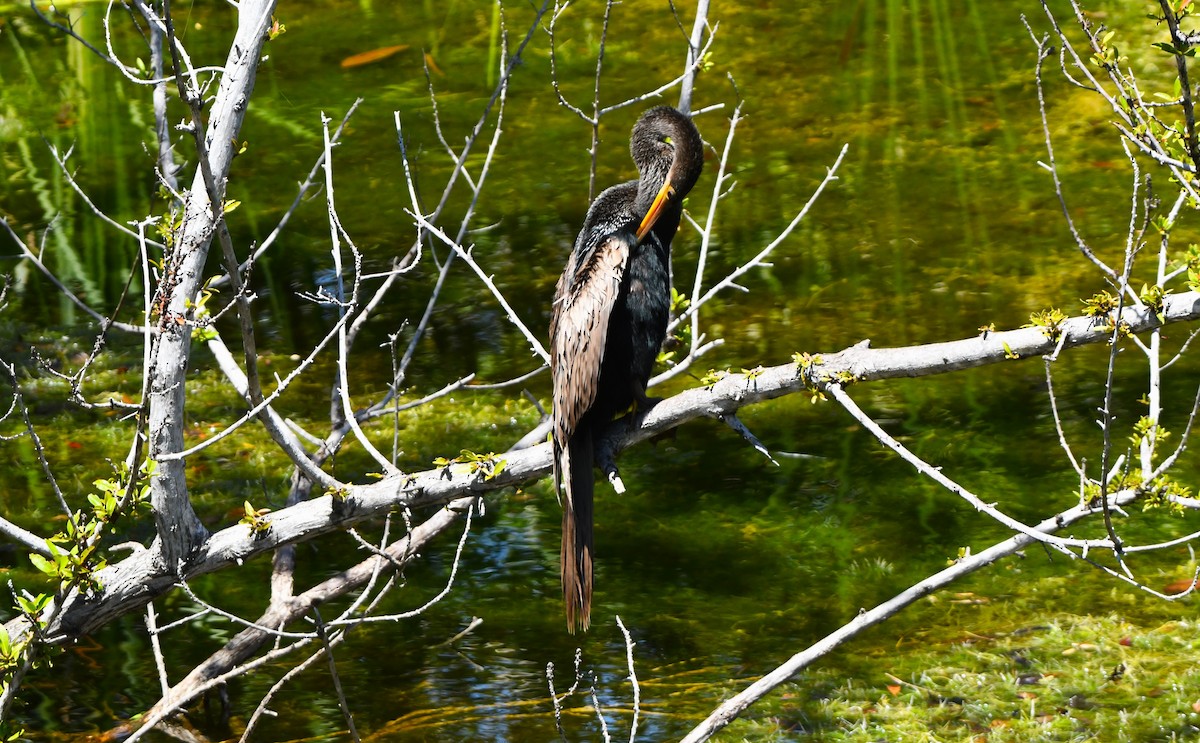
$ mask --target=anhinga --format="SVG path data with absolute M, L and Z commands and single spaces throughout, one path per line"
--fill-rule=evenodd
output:
M 641 177 L 603 191 L 590 207 L 566 267 L 557 284 L 550 327 L 553 386 L 554 483 L 563 507 L 561 575 L 569 630 L 589 626 L 593 581 L 593 445 L 612 418 L 636 402 L 647 404 L 646 385 L 665 336 L 670 306 L 669 250 L 682 216 L 682 201 L 699 177 L 703 164 L 702 138 L 688 116 L 666 105 L 645 111 L 631 131 L 630 151 Z

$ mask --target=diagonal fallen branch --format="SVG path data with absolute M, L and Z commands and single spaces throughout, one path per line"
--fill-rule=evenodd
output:
M 909 605 L 951 583 L 1022 549 L 1035 541 L 1033 536 L 1018 534 L 978 553 L 962 558 L 953 565 L 911 586 L 887 601 L 859 615 L 809 647 L 798 653 L 735 696 L 723 703 L 682 739 L 682 743 L 697 743 L 707 740 L 739 716 L 744 710 L 793 676 L 843 643 L 893 616 Z M 1036 524 L 1035 530 L 1048 535 L 1088 516 L 1100 513 L 1100 509 L 1078 505 Z M 1137 496 L 1129 490 L 1112 495 L 1110 500 L 1119 506 L 1133 501 Z
M 893 378 L 926 376 L 1036 356 L 1064 348 L 1107 341 L 1107 333 L 1097 332 L 1095 320 L 1082 316 L 1067 319 L 1057 326 L 1064 336 L 1053 340 L 1036 327 L 993 333 L 962 340 L 900 348 L 870 349 L 865 342 L 802 366 L 795 362 L 767 368 L 750 375 L 732 374 L 709 386 L 692 388 L 662 401 L 633 421 L 616 421 L 607 436 L 616 452 L 699 417 L 720 418 L 748 405 L 808 390 L 815 380 L 854 379 L 857 383 Z M 373 484 L 350 486 L 344 494 L 323 496 L 272 512 L 265 520 L 270 529 L 258 535 L 245 525 L 230 526 L 209 536 L 180 568 L 182 576 L 188 579 L 237 564 L 281 546 L 328 534 L 396 509 L 441 505 L 462 497 L 501 489 L 544 476 L 552 465 L 548 443 L 504 455 L 504 469 L 489 480 L 463 464 L 388 477 Z M 141 609 L 148 601 L 174 588 L 173 570 L 155 559 L 152 553 L 144 550 L 98 573 L 103 589 L 92 597 L 70 595 L 61 614 L 45 633 L 59 642 L 86 634 L 120 616 Z M 1200 291 L 1167 296 L 1162 307 L 1163 324 L 1200 319 Z M 1152 308 L 1127 306 L 1120 319 L 1134 334 L 1160 326 Z M 18 617 L 6 625 L 12 637 L 23 637 L 29 630 L 27 620 Z

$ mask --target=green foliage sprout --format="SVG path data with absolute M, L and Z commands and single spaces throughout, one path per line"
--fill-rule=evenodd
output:
M 813 405 L 818 402 L 828 400 L 823 387 L 830 382 L 845 386 L 857 381 L 853 373 L 847 370 L 842 370 L 832 374 L 817 374 L 816 367 L 823 364 L 822 356 L 796 352 L 792 356 L 792 360 L 796 365 L 807 390 L 810 394 L 810 401 Z
M 149 480 L 157 472 L 157 463 L 153 460 L 145 460 L 139 468 L 139 475 L 135 483 L 130 482 L 128 465 L 122 463 L 115 478 L 95 480 L 93 484 L 97 491 L 87 496 L 92 512 L 78 511 L 68 517 L 64 529 L 46 540 L 49 557 L 33 552 L 28 557 L 36 569 L 59 582 L 59 590 L 65 592 L 73 586 L 90 595 L 102 588 L 94 574 L 108 565 L 100 553 L 100 540 L 106 524 L 113 531 L 113 524 L 120 515 L 137 517 L 149 510 Z
M 765 371 L 763 366 L 760 365 L 752 369 L 743 368 L 742 372 L 746 379 L 747 383 L 754 383 Z
M 238 523 L 248 526 L 255 537 L 265 536 L 270 530 L 270 523 L 266 516 L 271 512 L 270 508 L 255 509 L 247 499 L 243 506 L 244 514 Z
M 1155 315 L 1160 323 L 1165 322 L 1165 297 L 1170 291 L 1164 291 L 1162 287 L 1157 285 L 1146 285 L 1144 283 L 1138 296 Z
M 505 459 L 498 457 L 493 451 L 486 454 L 477 453 L 466 449 L 462 449 L 460 455 L 451 459 L 440 457 L 433 460 L 434 466 L 449 473 L 452 466 L 457 465 L 465 465 L 468 472 L 474 475 L 481 475 L 485 481 L 489 481 L 500 475 L 508 464 Z
M 677 355 L 677 348 L 690 348 L 692 340 L 692 329 L 689 323 L 681 322 L 666 340 L 663 348 L 656 357 L 656 363 L 667 367 L 673 364 Z M 677 318 L 688 309 L 691 303 L 689 298 L 671 287 L 671 296 L 670 315 Z
M 1030 322 L 1022 327 L 1036 327 L 1040 328 L 1044 336 L 1052 341 L 1057 341 L 1062 335 L 1062 323 L 1068 318 L 1063 312 L 1055 307 L 1050 309 L 1032 313 L 1030 317 Z
M 707 373 L 700 378 L 700 382 L 710 391 L 720 381 L 729 375 L 730 371 L 724 370 L 710 369 Z
M 101 522 L 110 524 L 119 516 L 123 514 L 133 518 L 140 517 L 149 511 L 150 507 L 149 491 L 150 479 L 157 472 L 157 463 L 153 460 L 145 460 L 139 468 L 139 476 L 135 485 L 130 489 L 127 464 L 122 461 L 116 478 L 94 480 L 93 485 L 97 492 L 88 495 L 87 499 L 93 510 L 94 518 Z M 127 492 L 129 497 L 127 502 L 121 503 Z
M 192 332 L 192 339 L 203 343 L 217 338 L 219 333 L 211 326 L 210 321 L 211 314 L 208 308 L 208 303 L 216 292 L 216 290 L 206 286 L 201 292 L 199 300 L 194 305 L 194 315 L 196 326 Z M 189 299 L 188 306 L 192 306 Z
M 1089 317 L 1098 318 L 1107 318 L 1111 312 L 1117 309 L 1118 305 L 1118 301 L 1112 294 L 1105 290 L 1098 292 L 1089 299 L 1081 300 L 1084 306 L 1084 314 Z
M 1113 69 L 1127 61 L 1127 57 L 1121 55 L 1118 48 L 1111 43 L 1116 33 L 1113 29 L 1096 39 L 1097 51 L 1091 58 L 1092 63 L 1099 67 L 1106 69 Z

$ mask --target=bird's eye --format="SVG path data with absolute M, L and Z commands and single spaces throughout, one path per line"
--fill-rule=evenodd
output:
M 673 141 L 671 137 L 669 136 L 665 136 L 662 141 L 667 144 L 669 145 L 673 145 Z

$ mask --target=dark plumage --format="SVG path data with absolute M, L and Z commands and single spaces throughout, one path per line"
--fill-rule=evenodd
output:
M 593 566 L 593 444 L 612 418 L 637 402 L 646 403 L 646 385 L 666 332 L 670 304 L 669 249 L 682 215 L 682 201 L 698 179 L 703 165 L 703 141 L 689 117 L 670 107 L 660 106 L 645 112 L 632 129 L 630 151 L 641 178 L 606 189 L 593 201 L 556 290 L 550 329 L 553 384 L 553 433 L 555 486 L 564 509 L 561 572 L 568 627 L 587 629 L 590 622 Z

